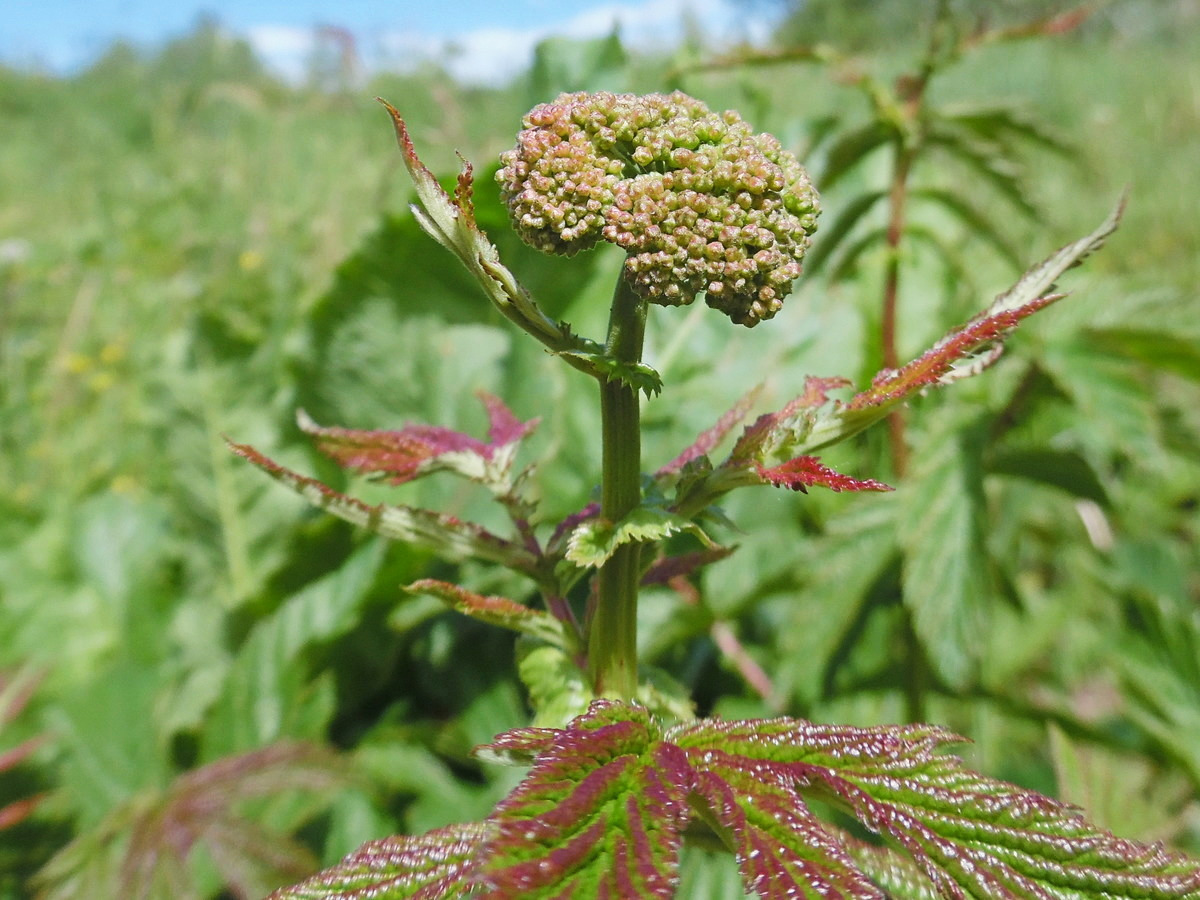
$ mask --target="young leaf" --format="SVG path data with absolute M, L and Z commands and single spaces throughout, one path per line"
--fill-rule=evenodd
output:
M 460 259 L 499 311 L 515 323 L 554 350 L 572 349 L 576 343 L 567 329 L 550 319 L 540 310 L 530 294 L 504 265 L 495 246 L 476 224 L 471 198 L 473 187 L 472 166 L 465 161 L 452 198 L 419 159 L 403 118 L 393 106 L 380 99 L 392 118 L 402 155 L 417 192 L 419 204 L 413 204 L 413 214 L 426 232 Z
M 404 587 L 407 592 L 428 594 L 439 599 L 451 609 L 479 620 L 538 638 L 560 649 L 573 650 L 577 641 L 565 630 L 564 624 L 547 613 L 530 608 L 505 597 L 497 596 L 483 596 L 456 585 L 432 579 L 423 579 Z
M 595 567 L 602 565 L 620 545 L 633 542 L 658 541 L 674 534 L 686 531 L 696 535 L 703 541 L 710 543 L 700 528 L 688 519 L 658 507 L 640 505 L 615 524 L 601 518 L 592 518 L 578 525 L 568 539 L 566 558 L 578 566 Z
M 398 431 L 376 430 L 369 431 L 317 426 L 302 409 L 297 415 L 298 424 L 302 431 L 314 438 L 318 449 L 344 467 L 358 472 L 383 474 L 391 484 L 399 485 L 434 471 L 447 470 L 501 490 L 506 488 L 516 445 L 533 431 L 539 420 L 520 423 L 500 399 L 480 391 L 480 398 L 488 412 L 490 423 L 488 441 L 484 442 L 462 433 L 438 426 L 411 424 Z
M 807 486 L 818 485 L 836 492 L 847 491 L 892 491 L 892 487 L 871 479 L 856 479 L 837 472 L 819 462 L 819 458 L 814 456 L 799 456 L 781 465 L 770 468 L 759 468 L 758 475 L 768 483 L 807 493 Z
M 249 446 L 228 442 L 230 449 L 294 491 L 310 503 L 336 516 L 387 538 L 429 547 L 453 559 L 472 557 L 493 561 L 536 578 L 537 560 L 527 549 L 505 540 L 472 523 L 462 521 L 452 516 L 406 506 L 381 504 L 373 506 L 334 490 L 316 479 L 301 475 L 275 462 Z
M 996 297 L 989 307 L 965 325 L 950 332 L 924 354 L 898 370 L 886 370 L 877 375 L 872 385 L 845 404 L 836 403 L 807 413 L 808 421 L 803 438 L 794 442 L 793 451 L 811 452 L 841 441 L 882 418 L 892 408 L 921 389 L 977 374 L 999 358 L 1003 340 L 1023 319 L 1065 296 L 1052 292 L 1059 277 L 1100 247 L 1118 225 L 1124 206 L 1123 197 L 1102 224 L 1090 234 L 1061 248 L 1045 260 L 1029 269 L 1012 288 Z
M 686 448 L 673 460 L 660 468 L 655 474 L 661 476 L 677 473 L 687 464 L 709 454 L 724 438 L 734 426 L 743 420 L 760 392 L 761 386 L 757 386 L 749 391 L 710 428 L 700 434 L 693 443 Z

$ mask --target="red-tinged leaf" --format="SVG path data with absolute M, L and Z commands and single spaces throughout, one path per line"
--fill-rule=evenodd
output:
M 776 467 L 768 468 L 759 467 L 758 473 L 765 482 L 805 493 L 808 486 L 819 485 L 836 492 L 847 491 L 892 491 L 893 487 L 871 479 L 857 479 L 840 473 L 820 463 L 817 456 L 800 456 Z
M 977 774 L 940 750 L 958 737 L 934 725 L 863 727 L 821 725 L 790 718 L 735 721 L 707 720 L 664 727 L 641 706 L 599 699 L 564 729 L 525 728 L 502 735 L 481 751 L 511 758 L 535 758 L 529 774 L 484 824 L 434 832 L 425 839 L 402 838 L 368 845 L 338 867 L 275 898 L 455 898 L 470 895 L 499 900 L 553 898 L 673 898 L 684 831 L 700 839 L 706 830 L 735 852 L 744 887 L 769 900 L 880 900 L 892 896 L 957 900 L 1199 900 L 1200 863 L 1161 848 L 1121 839 L 1086 822 L 1077 811 L 1042 795 Z M 805 797 L 836 807 L 884 839 L 890 848 L 868 847 L 817 817 Z
M 12 802 L 0 808 L 0 831 L 13 826 L 27 818 L 41 802 L 45 800 L 48 795 L 40 794 Z
M 581 524 L 599 516 L 601 507 L 599 503 L 594 502 L 588 504 L 579 511 L 564 518 L 556 527 L 548 544 L 548 548 L 551 553 L 557 553 L 565 550 L 565 541 L 576 529 Z
M 409 585 L 404 589 L 410 592 L 428 594 L 441 600 L 452 609 L 481 621 L 533 636 L 563 649 L 573 649 L 574 642 L 560 621 L 543 611 L 532 609 L 505 597 L 480 595 L 453 584 L 432 579 L 423 579 Z
M 852 385 L 848 379 L 837 377 L 820 378 L 809 375 L 805 380 L 804 393 L 790 402 L 780 411 L 763 415 L 745 429 L 731 452 L 728 463 L 760 462 L 786 440 L 785 433 L 796 433 L 807 428 L 809 414 L 829 402 L 828 391 Z
M 707 805 L 735 853 L 745 888 L 768 900 L 839 897 L 884 900 L 884 895 L 857 871 L 842 848 L 799 798 L 787 773 L 772 772 L 744 756 L 734 756 L 712 748 L 690 762 L 699 763 L 695 791 Z
M 660 477 L 678 472 L 688 463 L 711 452 L 729 432 L 737 424 L 743 420 L 761 391 L 761 386 L 757 386 L 749 391 L 710 428 L 700 434 L 695 441 L 679 454 L 676 458 L 659 469 L 655 474 Z
M 549 750 L 553 745 L 559 733 L 559 729 L 536 727 L 528 727 L 509 731 L 497 736 L 492 742 L 474 748 L 473 754 L 484 761 L 497 761 L 507 765 L 516 762 L 523 765 L 531 765 L 537 756 Z
M 970 36 L 963 43 L 967 47 L 1005 41 L 1011 41 L 1043 36 L 1054 36 L 1071 32 L 1081 26 L 1094 13 L 1094 7 L 1086 4 L 1052 15 L 1036 19 L 1029 22 L 1001 28 L 986 30 Z
M 643 576 L 641 581 L 642 585 L 665 584 L 678 577 L 685 577 L 705 566 L 729 557 L 737 548 L 717 546 L 659 559 L 652 563 Z
M 480 526 L 447 515 L 408 506 L 380 504 L 374 506 L 336 491 L 316 479 L 301 475 L 279 464 L 249 446 L 227 441 L 230 449 L 297 493 L 311 504 L 347 521 L 387 538 L 432 548 L 453 559 L 473 557 L 492 561 L 536 577 L 538 568 L 537 560 L 529 550 L 496 536 Z
M 14 747 L 0 753 L 0 772 L 12 769 L 28 758 L 40 747 L 46 742 L 47 738 L 43 736 L 31 738 Z
M 530 435 L 540 422 L 540 417 L 524 422 L 520 421 L 504 403 L 501 399 L 489 393 L 481 391 L 478 394 L 489 416 L 489 442 L 493 449 L 516 443 Z
M 744 802 L 755 807 L 754 781 L 789 783 L 800 794 L 810 794 L 842 808 L 913 859 L 943 898 L 986 897 L 1049 900 L 1065 898 L 1200 898 L 1200 865 L 1156 846 L 1123 840 L 1087 823 L 1077 811 L 1042 795 L 971 772 L 957 758 L 938 754 L 942 745 L 962 739 L 938 727 L 919 725 L 860 728 L 821 725 L 785 718 L 734 722 L 708 721 L 671 728 L 664 735 L 717 775 L 732 765 L 755 774 L 745 782 L 753 799 Z
M 381 98 L 377 98 L 391 116 L 405 165 L 413 181 L 419 202 L 411 208 L 423 230 L 458 257 L 499 311 L 555 351 L 578 350 L 581 345 L 566 329 L 546 316 L 537 306 L 532 297 L 500 259 L 498 250 L 476 223 L 472 204 L 473 182 L 472 168 L 465 160 L 451 198 L 418 157 L 406 124 L 399 111 Z
M 314 438 L 318 449 L 344 467 L 358 472 L 384 474 L 390 483 L 398 485 L 434 471 L 449 470 L 500 489 L 505 488 L 513 456 L 510 448 L 533 431 L 539 420 L 521 423 L 498 398 L 480 391 L 480 397 L 490 415 L 489 442 L 484 442 L 465 434 L 439 426 L 411 424 L 400 430 L 360 430 L 318 426 L 301 409 L 296 417 L 302 431 Z
M 339 864 L 297 885 L 275 892 L 268 900 L 451 900 L 474 895 L 474 873 L 479 861 L 479 850 L 489 829 L 483 822 L 441 828 L 419 836 L 397 836 L 368 843 L 343 859 Z
M 587 712 L 557 734 L 521 785 L 501 803 L 490 820 L 496 830 L 482 850 L 481 880 L 486 889 L 483 896 L 499 898 L 673 898 L 681 832 L 690 814 L 686 796 L 693 777 L 676 748 L 658 741 L 659 730 L 644 709 L 597 700 Z
M 462 165 L 462 169 L 457 177 L 454 195 L 454 204 L 459 211 L 460 215 L 469 225 L 473 229 L 477 229 L 473 201 L 473 165 L 464 157 L 456 151 Z
M 995 347 L 1023 319 L 1064 296 L 1059 293 L 1037 298 L 1018 308 L 979 316 L 959 329 L 952 331 L 925 353 L 899 370 L 881 372 L 874 380 L 871 387 L 852 398 L 847 405 L 853 410 L 894 402 L 904 398 L 927 386 L 980 371 L 998 359 L 998 353 L 985 353 L 972 357 L 980 348 Z M 959 375 L 954 364 L 968 361 L 968 372 Z

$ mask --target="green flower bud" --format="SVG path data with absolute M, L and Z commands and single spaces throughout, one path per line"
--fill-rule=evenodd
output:
M 774 316 L 798 275 L 820 211 L 817 194 L 801 164 L 770 135 L 754 133 L 736 112 L 714 113 L 699 101 L 679 92 L 649 95 L 568 93 L 526 115 L 515 149 L 503 153 L 497 179 L 517 231 L 529 245 L 547 252 L 570 255 L 606 240 L 626 250 L 625 276 L 639 296 L 661 305 L 687 305 L 703 290 L 707 304 L 747 327 Z

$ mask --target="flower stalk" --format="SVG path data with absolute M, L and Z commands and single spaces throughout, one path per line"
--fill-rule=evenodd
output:
M 623 543 L 599 569 L 593 603 L 587 627 L 589 676 L 596 696 L 630 699 L 636 695 L 637 683 L 636 616 L 640 570 L 640 543 Z M 637 388 L 616 377 L 601 381 L 602 461 L 601 490 L 601 517 L 616 524 L 638 506 L 641 500 L 641 469 L 639 399 Z M 641 361 L 648 303 L 634 292 L 623 274 L 616 285 L 611 309 L 606 354 L 614 360 L 632 365 Z

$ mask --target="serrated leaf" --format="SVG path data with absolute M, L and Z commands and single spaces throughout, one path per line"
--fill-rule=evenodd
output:
M 1200 870 L 1195 862 L 1153 846 L 1120 839 L 1085 822 L 1078 812 L 1041 795 L 968 771 L 957 758 L 937 754 L 941 746 L 961 739 L 938 727 L 919 725 L 861 728 L 816 725 L 791 718 L 737 722 L 708 721 L 667 730 L 665 735 L 707 772 L 722 775 L 727 767 L 741 777 L 750 794 L 740 802 L 757 811 L 755 788 L 760 779 L 774 793 L 780 783 L 802 795 L 810 794 L 837 805 L 913 859 L 943 898 L 1019 898 L 1200 897 Z M 848 896 L 883 896 L 879 892 L 862 892 L 858 884 L 836 884 Z
M 986 627 L 986 611 L 991 592 L 985 537 L 986 505 L 983 493 L 981 456 L 984 433 L 980 424 L 962 430 L 951 421 L 930 432 L 913 454 L 914 466 L 903 499 L 901 544 L 905 553 L 902 577 L 904 603 L 912 613 L 913 626 L 932 666 L 946 682 L 959 688 L 969 682 L 977 660 L 978 636 Z
M 390 114 L 405 164 L 416 189 L 420 205 L 413 205 L 413 214 L 427 233 L 459 258 L 494 305 L 501 313 L 554 350 L 568 350 L 577 344 L 567 329 L 544 314 L 529 293 L 501 261 L 496 247 L 476 224 L 472 203 L 473 177 L 471 165 L 467 161 L 459 175 L 453 197 L 449 196 L 418 157 L 404 120 L 398 111 L 384 100 L 378 98 Z
M 368 843 L 343 859 L 338 865 L 294 886 L 273 893 L 268 900 L 452 900 L 474 895 L 472 875 L 477 865 L 479 849 L 487 834 L 487 827 L 483 822 L 449 826 L 418 836 L 396 836 Z
M 448 470 L 500 490 L 507 487 L 516 444 L 532 433 L 539 420 L 520 422 L 498 398 L 480 391 L 479 395 L 490 419 L 488 442 L 444 427 L 411 423 L 400 430 L 363 430 L 318 426 L 302 409 L 296 414 L 299 428 L 315 440 L 317 448 L 345 468 L 362 473 L 384 475 L 389 483 L 399 485 L 437 470 Z
M 661 375 L 646 363 L 617 360 L 600 350 L 572 350 L 560 352 L 556 354 L 576 367 L 604 381 L 615 381 L 633 389 L 642 392 L 649 398 L 660 393 L 663 385 Z
M 371 844 L 335 869 L 275 898 L 455 898 L 474 894 L 490 898 L 623 898 L 651 900 L 675 896 L 684 833 L 714 833 L 735 854 L 743 885 L 769 900 L 842 897 L 846 900 L 883 900 L 888 896 L 869 875 L 917 900 L 936 895 L 947 900 L 1162 900 L 1200 897 L 1200 865 L 1160 847 L 1120 839 L 1087 823 L 1076 810 L 1041 795 L 970 771 L 957 758 L 940 754 L 942 746 L 962 739 L 933 725 L 863 727 L 820 725 L 792 718 L 732 721 L 706 720 L 665 727 L 640 706 L 599 699 L 564 729 L 524 728 L 501 735 L 482 751 L 535 758 L 529 774 L 484 824 L 434 832 L 428 840 L 403 838 Z M 850 815 L 913 861 L 910 867 L 882 850 L 868 850 L 816 816 L 804 798 L 813 797 Z
M 163 789 L 144 792 L 117 806 L 93 833 L 84 835 L 62 849 L 37 875 L 42 896 L 59 898 L 94 893 L 96 869 L 99 859 L 115 850 L 119 858 L 111 895 L 120 897 L 191 896 L 187 874 L 190 857 L 202 847 L 232 895 L 261 896 L 279 882 L 300 877 L 316 865 L 311 853 L 298 842 L 268 830 L 241 815 L 237 808 L 245 799 L 271 797 L 295 791 L 331 796 L 335 790 L 345 789 L 348 781 L 344 766 L 328 749 L 290 740 L 218 760 L 178 776 Z
M 807 494 L 807 487 L 815 485 L 825 487 L 835 492 L 848 491 L 890 491 L 895 489 L 890 486 L 872 479 L 857 479 L 840 473 L 820 463 L 817 456 L 800 456 L 778 466 L 767 468 L 759 468 L 758 474 L 767 483 Z
M 1013 136 L 1027 140 L 1068 159 L 1078 160 L 1078 148 L 1046 124 L 1019 110 L 1006 106 L 973 106 L 963 107 L 951 106 L 942 108 L 941 114 L 944 119 L 969 129 L 985 137 Z
M 693 522 L 660 507 L 639 506 L 615 524 L 599 518 L 588 519 L 574 528 L 567 542 L 566 559 L 582 567 L 598 567 L 608 560 L 618 547 L 627 543 L 657 541 L 684 531 L 691 532 L 707 542 L 706 536 Z
M 657 740 L 658 730 L 644 709 L 599 701 L 565 730 L 558 731 L 520 786 L 502 802 L 490 820 L 496 831 L 482 849 L 481 880 L 486 889 L 483 896 L 498 898 L 672 898 L 677 880 L 679 835 L 689 816 L 686 769 L 678 750 Z
M 670 462 L 660 468 L 654 475 L 663 476 L 676 473 L 689 463 L 707 455 L 719 444 L 734 426 L 743 420 L 761 391 L 761 386 L 756 386 L 742 396 L 732 408 L 722 415 L 714 425 L 700 434 L 692 443 Z
M 432 595 L 456 611 L 473 618 L 542 640 L 561 649 L 571 649 L 576 642 L 560 621 L 544 611 L 532 609 L 505 597 L 480 595 L 453 584 L 432 579 L 423 579 L 404 587 L 407 592 Z
M 386 504 L 371 505 L 336 491 L 313 478 L 301 475 L 275 462 L 249 446 L 231 442 L 227 444 L 233 452 L 257 466 L 273 478 L 290 488 L 310 503 L 344 520 L 387 538 L 431 548 L 452 559 L 477 558 L 492 561 L 536 577 L 537 561 L 528 550 L 493 534 L 476 524 L 462 521 L 452 516 L 412 507 Z

